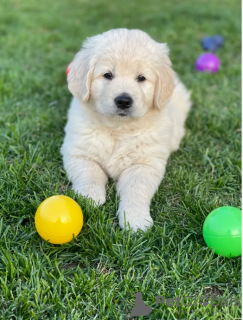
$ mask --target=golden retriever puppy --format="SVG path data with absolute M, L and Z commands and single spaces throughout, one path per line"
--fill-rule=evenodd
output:
M 74 190 L 82 195 L 92 199 L 96 205 L 103 205 L 106 199 L 106 184 L 109 176 L 114 179 L 120 200 L 117 214 L 121 228 L 129 224 L 133 231 L 140 229 L 144 231 L 154 223 L 150 213 L 150 202 L 164 176 L 167 160 L 171 152 L 177 150 L 185 132 L 184 123 L 191 105 L 189 93 L 177 77 L 171 68 L 171 62 L 168 56 L 169 51 L 165 43 L 158 43 L 143 31 L 138 30 L 114 29 L 99 35 L 88 38 L 75 58 L 68 76 L 68 88 L 74 97 L 69 110 L 67 123 L 65 127 L 65 136 L 61 151 L 65 170 Z

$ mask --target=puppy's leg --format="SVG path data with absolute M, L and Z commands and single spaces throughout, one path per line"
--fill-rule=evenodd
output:
M 64 161 L 64 167 L 67 173 L 68 179 L 72 182 L 72 186 L 73 190 L 79 193 L 84 196 L 86 196 L 90 198 L 94 201 L 96 205 L 101 205 L 105 203 L 106 197 L 106 193 L 105 186 L 108 179 L 107 176 L 100 166 L 95 162 L 83 158 L 77 157 L 72 156 L 67 159 L 65 156 Z
M 125 228 L 124 211 L 125 213 L 126 224 L 129 223 L 133 231 L 137 231 L 138 228 L 144 231 L 149 227 L 153 225 L 153 220 L 150 214 L 150 204 L 151 200 L 159 185 L 164 175 L 165 170 L 166 160 L 161 167 L 161 162 L 159 170 L 147 165 L 138 164 L 130 167 L 124 171 L 121 175 L 118 180 L 117 186 L 117 190 L 120 197 L 119 209 L 117 213 L 119 220 L 119 224 L 121 228 Z

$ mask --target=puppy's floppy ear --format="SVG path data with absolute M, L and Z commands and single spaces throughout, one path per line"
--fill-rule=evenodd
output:
M 156 71 L 157 81 L 156 79 L 154 98 L 154 105 L 159 109 L 160 109 L 167 103 L 170 98 L 175 87 L 174 78 L 174 73 L 171 67 L 171 62 L 168 56 L 169 50 L 166 44 L 159 44 L 160 48 L 159 47 L 160 55 L 160 65 Z
M 88 102 L 90 95 L 90 88 L 93 75 L 94 63 L 94 62 L 90 56 L 90 54 L 89 50 L 85 49 L 81 49 L 81 51 L 76 55 L 67 78 L 68 82 L 68 87 L 71 93 L 76 97 L 80 99 L 84 102 Z

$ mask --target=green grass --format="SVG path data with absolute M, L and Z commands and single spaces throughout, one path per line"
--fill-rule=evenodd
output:
M 139 319 L 241 319 L 241 307 L 227 306 L 168 307 L 164 304 L 156 305 L 155 296 L 163 295 L 167 298 L 183 297 L 187 295 L 198 296 L 215 294 L 228 299 L 232 296 L 241 299 L 241 258 L 228 259 L 215 255 L 205 244 L 202 234 L 202 225 L 209 212 L 220 206 L 228 205 L 240 208 L 241 178 L 241 107 L 240 91 L 241 77 L 241 36 L 240 1 L 228 0 L 141 1 L 75 0 L 42 1 L 18 0 L 2 0 L 0 6 L 0 246 L 0 319 L 66 319 L 125 319 L 125 303 L 122 299 L 127 299 L 129 311 L 134 305 L 134 292 L 141 291 L 145 303 L 153 307 L 153 312 L 148 316 Z M 86 37 L 117 27 L 138 28 L 147 32 L 154 38 L 169 45 L 174 69 L 192 92 L 193 107 L 186 124 L 187 132 L 180 149 L 170 157 L 165 177 L 151 203 L 151 214 L 155 222 L 153 229 L 144 234 L 132 234 L 119 228 L 116 213 L 118 200 L 112 180 L 107 187 L 107 203 L 98 210 L 82 197 L 73 194 L 62 166 L 62 161 L 59 151 L 63 138 L 63 131 L 71 95 L 67 89 L 65 69 Z M 46 198 L 55 194 L 63 194 L 73 197 L 82 207 L 84 215 L 84 226 L 80 235 L 72 242 L 61 246 L 49 244 L 40 238 L 35 229 L 34 218 L 37 207 Z M 217 53 L 222 63 L 221 71 L 216 74 L 203 74 L 194 72 L 194 61 L 202 51 L 199 42 L 203 35 L 222 34 L 225 38 L 225 46 Z

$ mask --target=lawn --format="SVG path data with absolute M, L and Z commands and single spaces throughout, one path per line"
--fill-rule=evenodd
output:
M 136 292 L 142 292 L 144 303 L 154 309 L 150 315 L 139 319 L 223 319 L 241 319 L 241 307 L 230 303 L 231 297 L 241 299 L 241 257 L 230 259 L 218 256 L 207 247 L 202 237 L 202 226 L 207 215 L 215 208 L 226 205 L 241 208 L 241 28 L 240 1 L 234 0 L 135 1 L 125 0 L 119 2 L 104 0 L 60 0 L 56 1 L 2 0 L 0 6 L 0 216 L 0 319 L 72 320 L 89 319 L 126 319 L 125 300 L 130 311 L 134 305 Z M 179 151 L 171 155 L 165 177 L 152 201 L 151 214 L 155 223 L 153 228 L 146 233 L 134 234 L 119 228 L 116 213 L 118 200 L 112 180 L 107 186 L 107 203 L 100 208 L 95 208 L 85 199 L 72 192 L 62 165 L 62 160 L 59 152 L 63 139 L 68 107 L 71 98 L 66 81 L 66 67 L 73 58 L 85 38 L 116 27 L 138 28 L 147 32 L 158 41 L 168 43 L 174 69 L 192 93 L 193 107 L 186 124 L 187 132 Z M 34 218 L 37 207 L 44 199 L 56 194 L 64 194 L 73 198 L 80 204 L 84 215 L 84 226 L 79 236 L 70 243 L 63 245 L 52 245 L 41 239 L 35 229 Z M 203 35 L 223 34 L 226 45 L 217 53 L 223 65 L 217 74 L 197 73 L 194 69 L 194 61 L 201 52 L 200 41 Z M 216 295 L 230 302 L 217 306 L 196 304 L 191 307 L 161 304 L 156 307 L 156 299 L 158 295 L 170 298 L 193 296 L 199 301 L 200 297 Z

